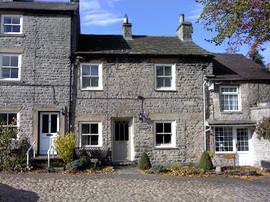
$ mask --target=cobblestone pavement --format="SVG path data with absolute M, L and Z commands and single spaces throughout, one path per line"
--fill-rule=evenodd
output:
M 0 174 L 0 201 L 24 201 L 28 202 L 35 201 L 123 201 L 213 201 L 270 201 L 270 178 L 263 177 L 253 181 L 248 181 L 232 179 L 221 177 L 209 177 L 205 178 L 193 177 L 170 177 L 154 175 L 145 175 L 141 174 L 137 171 L 127 170 L 120 170 L 115 173 L 107 175 L 75 175 L 39 174 L 20 174 L 16 175 Z

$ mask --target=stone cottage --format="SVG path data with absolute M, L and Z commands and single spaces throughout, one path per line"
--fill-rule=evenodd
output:
M 203 150 L 208 149 L 215 152 L 214 159 L 217 165 L 228 165 L 235 162 L 241 165 L 259 165 L 262 160 L 270 160 L 266 152 L 270 144 L 265 140 L 259 141 L 253 133 L 257 122 L 264 116 L 269 116 L 270 74 L 263 70 L 254 63 L 240 55 L 212 54 L 195 44 L 192 40 L 193 27 L 191 23 L 185 21 L 184 16 L 180 16 L 179 24 L 175 36 L 137 36 L 132 33 L 132 25 L 126 15 L 122 28 L 122 35 L 86 35 L 80 33 L 79 2 L 74 0 L 69 3 L 50 3 L 29 1 L 0 0 L 1 33 L 0 38 L 0 117 L 8 126 L 13 116 L 18 121 L 11 126 L 19 128 L 18 138 L 27 137 L 39 155 L 46 155 L 55 138 L 66 131 L 74 131 L 77 137 L 78 148 L 107 151 L 112 161 L 118 163 L 136 161 L 142 152 L 147 152 L 153 163 L 188 162 L 196 162 Z M 233 160 L 226 157 L 233 153 Z

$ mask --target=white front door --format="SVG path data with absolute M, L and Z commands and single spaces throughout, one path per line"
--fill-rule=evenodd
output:
M 54 139 L 58 136 L 59 130 L 59 113 L 55 112 L 44 112 L 40 113 L 40 127 L 39 146 L 39 154 L 42 155 L 48 154 L 47 153 L 51 144 L 53 144 Z
M 238 159 L 240 167 L 241 166 L 246 166 L 251 165 L 251 161 L 250 150 L 250 140 L 249 129 L 245 128 L 237 128 L 236 131 L 236 144 Z
M 114 122 L 113 141 L 113 161 L 116 162 L 130 161 L 131 159 L 131 121 L 123 120 Z

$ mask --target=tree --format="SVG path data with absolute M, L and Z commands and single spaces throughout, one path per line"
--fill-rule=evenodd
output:
M 209 41 L 213 42 L 218 45 L 224 42 L 224 40 L 228 39 L 229 50 L 235 52 L 240 45 L 246 44 L 250 46 L 250 54 L 255 55 L 257 50 L 262 48 L 265 43 L 270 40 L 270 0 L 195 0 L 199 3 L 203 5 L 203 10 L 199 19 L 201 21 L 204 23 L 204 27 L 208 30 L 217 32 L 216 36 L 209 40 Z
M 253 61 L 263 66 L 264 66 L 264 57 L 257 51 L 255 51 L 255 54 L 253 54 L 249 53 L 249 58 Z

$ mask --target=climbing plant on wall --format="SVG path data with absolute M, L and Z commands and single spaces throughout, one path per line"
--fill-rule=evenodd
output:
M 258 138 L 260 139 L 262 138 L 270 141 L 270 117 L 266 118 L 265 118 L 259 123 L 258 124 L 256 128 L 256 133 L 258 134 Z

